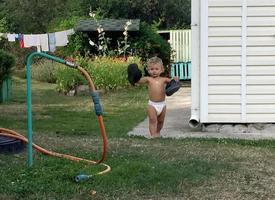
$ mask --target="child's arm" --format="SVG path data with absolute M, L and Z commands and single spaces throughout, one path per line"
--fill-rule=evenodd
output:
M 141 84 L 147 84 L 149 82 L 148 77 L 143 77 L 136 83 Z
M 174 77 L 173 78 L 173 79 L 170 78 L 166 78 L 165 81 L 166 84 L 171 82 L 172 81 L 170 80 L 174 80 L 178 82 L 179 80 L 180 79 L 176 76 Z
M 179 77 L 175 76 L 174 75 L 173 79 L 178 82 L 179 81 Z
M 180 89 L 180 87 L 179 78 L 177 77 L 172 78 L 174 79 L 169 79 L 169 81 L 166 86 L 165 91 L 166 95 L 169 96 L 170 96 Z

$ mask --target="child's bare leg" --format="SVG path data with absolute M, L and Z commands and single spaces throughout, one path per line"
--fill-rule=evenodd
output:
M 157 114 L 155 108 L 149 105 L 148 107 L 148 111 L 149 125 L 149 130 L 152 137 L 156 137 L 157 135 Z
M 160 137 L 160 132 L 163 126 L 166 113 L 166 106 L 165 106 L 162 111 L 160 115 L 158 116 L 157 121 L 157 133 Z

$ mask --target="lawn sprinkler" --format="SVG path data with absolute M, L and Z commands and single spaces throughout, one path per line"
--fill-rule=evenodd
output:
M 91 77 L 87 71 L 83 68 L 76 64 L 70 60 L 66 60 L 40 52 L 34 52 L 29 55 L 27 59 L 27 100 L 28 134 L 28 138 L 12 130 L 7 129 L 3 128 L 0 128 L 0 136 L 17 139 L 23 142 L 28 144 L 27 151 L 28 149 L 28 165 L 30 168 L 33 164 L 33 148 L 46 155 L 52 156 L 69 159 L 70 160 L 79 162 L 82 161 L 86 162 L 90 164 L 97 164 L 104 165 L 105 169 L 93 175 L 89 175 L 81 174 L 75 177 L 75 181 L 78 182 L 84 181 L 95 175 L 99 175 L 104 174 L 110 171 L 111 167 L 106 164 L 102 163 L 105 160 L 107 151 L 107 138 L 105 128 L 103 121 L 102 113 L 102 108 L 100 103 L 100 99 L 98 93 L 97 93 L 93 82 Z M 99 125 L 101 131 L 101 135 L 103 143 L 102 153 L 100 159 L 96 161 L 80 158 L 73 156 L 49 151 L 37 145 L 32 142 L 32 109 L 31 86 L 31 68 L 32 60 L 34 56 L 43 57 L 57 62 L 65 65 L 71 68 L 77 69 L 85 78 L 88 82 L 91 97 L 93 101 L 95 112 L 97 116 Z

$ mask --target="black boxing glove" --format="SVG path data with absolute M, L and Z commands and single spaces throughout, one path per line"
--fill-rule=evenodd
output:
M 180 82 L 173 79 L 173 80 L 170 81 L 166 86 L 166 95 L 169 96 L 170 96 L 176 92 L 180 89 Z
M 127 68 L 128 76 L 128 81 L 129 81 L 131 85 L 135 85 L 135 83 L 136 83 L 141 79 L 142 75 L 142 71 L 139 69 L 137 64 L 135 63 L 131 63 L 133 64 L 128 65 L 128 70 Z

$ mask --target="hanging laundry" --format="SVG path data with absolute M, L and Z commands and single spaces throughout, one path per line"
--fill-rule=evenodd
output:
M 15 39 L 17 40 L 15 41 L 20 41 L 21 37 L 21 34 L 16 34 Z
M 18 34 L 13 34 L 15 33 L 12 34 L 8 33 L 7 36 L 9 42 L 15 42 L 16 40 L 16 36 L 18 36 Z
M 40 39 L 41 50 L 44 51 L 49 51 L 48 35 L 48 34 L 41 34 L 39 35 Z
M 49 51 L 53 52 L 56 50 L 56 46 L 66 46 L 68 43 L 68 35 L 71 35 L 75 33 L 73 29 L 70 29 L 66 30 L 53 33 L 45 34 L 19 34 L 11 33 L 0 33 L 0 39 L 4 37 L 7 38 L 9 42 L 19 41 L 20 47 L 21 48 L 28 48 L 33 46 L 37 47 L 37 51 Z
M 49 46 L 49 50 L 50 52 L 54 52 L 56 49 L 56 44 L 55 33 L 49 33 L 48 36 Z
M 70 30 L 66 30 L 66 32 L 68 36 L 74 34 L 75 33 L 74 29 L 68 29 Z
M 24 34 L 24 47 L 28 48 L 29 47 L 36 46 L 40 46 L 40 36 L 37 34 Z
M 19 40 L 19 44 L 20 48 L 24 48 L 24 35 L 22 34 L 18 34 L 18 38 L 17 39 Z
M 68 36 L 66 31 L 61 31 L 59 32 L 55 32 L 56 46 L 66 46 L 68 42 Z

